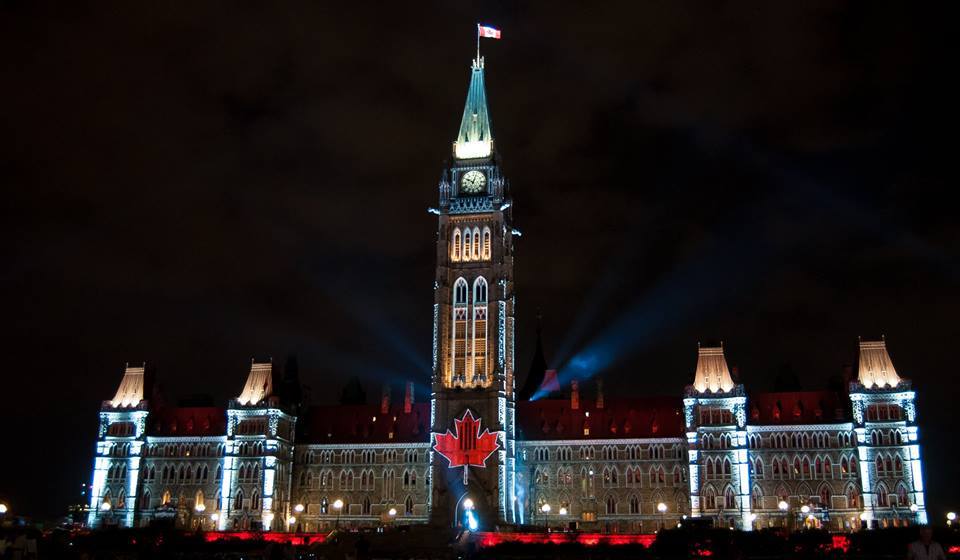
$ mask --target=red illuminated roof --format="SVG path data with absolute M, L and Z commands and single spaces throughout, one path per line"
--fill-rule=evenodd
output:
M 225 409 L 220 407 L 167 407 L 151 414 L 148 423 L 148 435 L 154 436 L 177 437 L 202 436 L 220 436 L 226 434 L 226 416 Z
M 570 399 L 544 399 L 517 403 L 517 427 L 520 439 L 535 440 L 649 438 L 683 437 L 683 424 L 682 399 L 673 397 L 647 397 L 643 398 L 606 398 L 604 408 L 597 408 L 594 400 L 581 399 L 579 409 L 572 410 Z
M 403 403 L 390 406 L 388 414 L 382 414 L 380 405 L 339 405 L 310 407 L 306 415 L 306 423 L 302 436 L 306 443 L 323 444 L 350 443 L 428 443 L 430 439 L 430 411 L 428 403 L 413 403 L 410 413 L 403 413 Z
M 849 420 L 846 406 L 837 392 L 828 390 L 815 391 L 777 392 L 750 394 L 748 401 L 749 411 L 748 424 L 761 425 L 819 423 L 844 422 Z

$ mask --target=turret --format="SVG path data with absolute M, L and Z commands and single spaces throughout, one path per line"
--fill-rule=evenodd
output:
M 90 498 L 90 511 L 87 524 L 94 528 L 106 525 L 129 527 L 134 526 L 137 498 L 139 491 L 139 475 L 146 433 L 146 423 L 148 415 L 148 403 L 145 399 L 145 364 L 134 366 L 127 364 L 122 378 L 113 398 L 102 403 L 98 438 Z
M 916 396 L 908 380 L 900 377 L 888 353 L 885 338 L 879 340 L 860 340 L 857 373 L 857 381 L 849 383 L 849 391 L 858 443 L 857 448 L 864 512 L 868 521 L 875 524 L 881 520 L 897 519 L 909 512 L 915 523 L 927 523 L 927 517 L 915 402 Z
M 687 387 L 684 402 L 686 432 L 689 448 L 689 473 L 691 512 L 694 517 L 719 515 L 722 511 L 735 510 L 739 518 L 739 527 L 750 531 L 752 527 L 746 424 L 746 396 L 742 385 L 735 384 L 729 370 L 722 345 L 699 346 L 693 384 Z
M 273 363 L 252 361 L 245 384 L 239 396 L 230 403 L 227 412 L 227 437 L 223 469 L 218 526 L 222 531 L 246 513 L 245 508 L 259 511 L 259 524 L 266 530 L 280 527 L 290 512 L 290 497 L 293 449 L 296 421 L 295 411 L 297 403 L 286 403 L 274 392 Z M 238 476 L 241 470 L 256 473 L 251 481 L 249 476 L 244 479 Z

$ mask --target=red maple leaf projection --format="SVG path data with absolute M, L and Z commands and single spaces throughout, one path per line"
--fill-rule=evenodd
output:
M 434 450 L 449 461 L 449 468 L 474 466 L 485 467 L 485 463 L 488 457 L 500 447 L 497 441 L 497 435 L 486 429 L 480 434 L 481 421 L 473 416 L 470 410 L 467 410 L 460 419 L 454 419 L 455 435 L 448 429 L 445 434 L 435 434 Z

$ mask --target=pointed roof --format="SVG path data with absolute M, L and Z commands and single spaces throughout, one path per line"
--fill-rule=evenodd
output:
M 885 345 L 885 339 L 878 341 L 860 341 L 859 346 L 858 380 L 865 388 L 880 387 L 894 387 L 899 384 L 900 378 L 893 365 Z
M 459 133 L 454 145 L 454 154 L 457 159 L 472 159 L 489 157 L 492 152 L 492 145 L 493 139 L 487 104 L 484 81 L 484 58 L 478 58 L 473 61 L 471 72 L 471 78 Z
M 735 385 L 730 374 L 721 345 L 717 347 L 699 347 L 695 378 L 693 386 L 699 392 L 709 392 L 714 393 L 731 391 Z
M 144 398 L 144 378 L 145 366 L 132 367 L 127 364 L 123 378 L 114 397 L 109 401 L 112 408 L 118 408 L 137 407 Z
M 254 362 L 251 363 L 251 368 L 245 385 L 241 394 L 236 400 L 242 405 L 255 405 L 269 397 L 273 394 L 272 371 L 272 362 L 262 363 Z

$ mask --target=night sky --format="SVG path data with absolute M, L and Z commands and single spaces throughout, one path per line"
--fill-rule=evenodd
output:
M 347 379 L 358 375 L 374 395 L 384 381 L 428 383 L 436 219 L 428 213 L 462 113 L 478 19 L 502 28 L 504 40 L 483 42 L 493 130 L 516 201 L 519 371 L 527 374 L 540 310 L 548 359 L 554 367 L 601 347 L 601 374 L 612 393 L 677 395 L 692 379 L 698 341 L 721 340 L 748 390 L 767 390 L 781 371 L 795 371 L 806 388 L 821 388 L 856 357 L 857 337 L 886 336 L 894 364 L 917 388 L 932 520 L 960 502 L 951 450 L 958 392 L 956 360 L 960 230 L 950 195 L 957 182 L 953 18 L 932 5 L 828 2 L 757 3 L 595 2 L 572 7 L 557 2 L 217 3 L 66 2 L 58 6 L 17 0 L 0 5 L 0 173 L 4 265 L 0 270 L 0 309 L 3 319 L 0 493 L 19 513 L 61 514 L 90 475 L 99 404 L 114 395 L 126 361 L 153 364 L 170 400 L 208 392 L 221 404 L 240 393 L 251 357 L 283 359 L 295 353 L 314 402 L 332 402 Z

